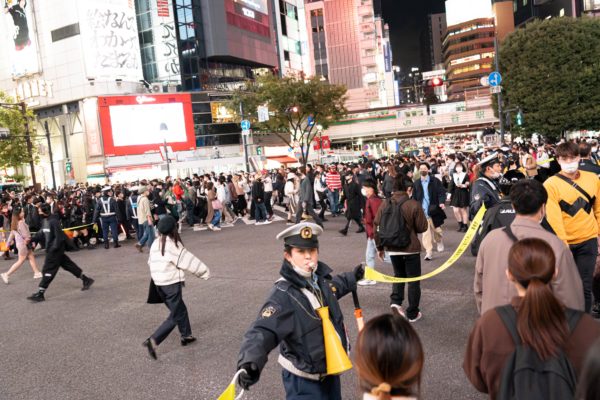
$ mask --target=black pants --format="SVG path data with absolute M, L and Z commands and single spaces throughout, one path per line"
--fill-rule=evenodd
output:
M 282 378 L 286 395 L 286 400 L 341 400 L 341 388 L 340 377 L 336 375 L 332 376 L 328 376 L 318 381 L 311 380 L 297 376 L 284 369 L 282 372 Z
M 271 203 L 272 196 L 272 192 L 264 192 L 264 202 L 267 212 L 268 217 L 270 217 L 273 215 L 273 211 Z
M 300 223 L 301 221 L 303 212 L 305 212 L 311 216 L 314 219 L 315 223 L 322 226 L 323 223 L 321 219 L 316 213 L 314 209 L 311 201 L 306 202 L 306 206 L 304 209 L 301 201 L 298 205 L 298 209 L 296 215 L 296 223 Z
M 47 289 L 50 284 L 53 280 L 60 267 L 71 273 L 78 278 L 82 278 L 82 270 L 62 251 L 56 252 L 48 252 L 42 270 L 42 279 L 39 285 L 40 288 Z
M 114 216 L 101 217 L 101 219 L 103 234 L 104 243 L 107 244 L 108 242 L 109 227 L 112 234 L 113 239 L 114 243 L 118 243 L 118 224 L 116 216 L 112 215 Z
M 394 271 L 394 276 L 399 278 L 416 277 L 421 275 L 421 263 L 420 254 L 412 254 L 408 255 L 392 255 L 391 259 Z M 409 319 L 415 318 L 418 314 L 421 294 L 420 281 L 408 283 L 408 301 L 409 305 L 406 310 L 406 314 Z M 402 305 L 404 298 L 404 293 L 405 283 L 398 283 L 393 285 L 391 297 L 391 304 Z
M 594 238 L 581 243 L 569 246 L 572 253 L 580 275 L 583 285 L 585 305 L 585 310 L 588 314 L 591 310 L 592 302 L 592 293 L 593 275 L 595 268 L 596 260 L 598 253 L 598 243 L 596 238 Z
M 318 196 L 319 200 L 318 202 L 320 206 L 319 218 L 322 219 L 326 218 L 325 217 L 325 213 L 327 208 L 326 197 L 324 193 L 319 193 Z
M 151 336 L 153 338 L 157 345 L 164 341 L 176 326 L 177 326 L 182 337 L 188 337 L 192 335 L 187 309 L 182 297 L 182 283 L 175 283 L 175 284 L 163 286 L 157 286 L 158 291 L 165 304 L 170 311 L 169 317 L 167 318 Z

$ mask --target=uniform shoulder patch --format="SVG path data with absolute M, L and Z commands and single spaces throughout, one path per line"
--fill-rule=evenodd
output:
M 336 287 L 333 283 L 329 283 L 330 288 L 333 293 L 337 292 L 337 288 Z
M 261 312 L 261 318 L 265 319 L 268 318 L 269 318 L 274 315 L 277 311 L 277 309 L 272 305 L 267 305 L 269 306 L 265 306 Z

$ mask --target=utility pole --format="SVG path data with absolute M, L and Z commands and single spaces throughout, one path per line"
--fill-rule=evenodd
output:
M 501 144 L 504 144 L 505 137 L 505 133 L 504 120 L 502 108 L 502 94 L 501 89 L 497 92 L 498 110 L 498 115 L 500 128 Z M 499 50 L 498 39 L 497 34 L 498 36 L 497 30 L 495 30 L 494 45 L 495 52 L 495 56 L 496 72 L 500 73 L 499 68 Z
M 248 148 L 247 141 L 247 136 L 242 133 L 243 147 L 245 164 L 246 172 L 250 172 L 249 163 L 248 151 L 247 146 Z M 243 104 L 241 101 L 240 104 L 240 111 L 241 119 L 243 122 L 244 118 Z
M 20 105 L 21 110 L 24 119 L 25 135 L 29 161 L 31 171 L 32 183 L 35 188 L 37 183 L 36 180 L 35 169 L 33 155 L 33 148 L 30 135 L 29 124 L 27 116 L 27 107 L 25 102 L 21 102 Z
M 168 149 L 167 142 L 165 138 L 164 140 L 164 147 L 165 155 L 167 166 L 167 172 L 168 176 L 171 176 L 170 171 L 170 163 Z
M 48 147 L 49 156 L 50 162 L 51 173 L 52 177 L 53 189 L 56 189 L 56 181 L 54 168 L 53 157 L 50 134 L 48 123 L 47 119 L 44 123 Z

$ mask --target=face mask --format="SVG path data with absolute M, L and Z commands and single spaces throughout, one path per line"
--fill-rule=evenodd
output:
M 361 194 L 365 197 L 367 197 L 367 192 L 365 188 L 362 188 L 361 190 Z
M 571 174 L 576 172 L 578 169 L 579 163 L 577 162 L 574 162 L 570 163 L 560 163 L 561 168 L 564 172 L 569 173 Z
M 502 175 L 503 174 L 499 172 L 495 172 L 492 174 L 492 178 L 495 179 L 499 179 Z
M 292 266 L 294 271 L 299 275 L 305 278 L 311 278 L 313 272 L 315 268 L 314 264 L 311 264 L 310 267 L 310 271 L 307 271 L 298 267 L 294 264 L 290 262 L 290 263 Z
M 463 168 L 461 167 L 457 167 L 456 170 L 457 173 L 459 173 L 463 172 Z

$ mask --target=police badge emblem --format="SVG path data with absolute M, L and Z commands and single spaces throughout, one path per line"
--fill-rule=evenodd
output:
M 311 239 L 313 235 L 312 229 L 309 227 L 305 227 L 300 231 L 300 235 L 302 239 Z
M 276 311 L 274 307 L 272 306 L 268 306 L 264 308 L 261 314 L 262 318 L 268 318 L 275 314 Z

